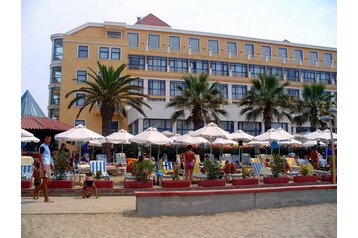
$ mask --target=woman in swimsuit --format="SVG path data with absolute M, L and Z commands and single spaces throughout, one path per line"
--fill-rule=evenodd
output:
M 189 180 L 190 178 L 191 182 L 193 177 L 193 172 L 194 166 L 196 162 L 196 159 L 195 154 L 192 150 L 192 146 L 190 145 L 187 146 L 187 150 L 184 154 L 185 172 L 185 180 Z
M 91 172 L 86 174 L 86 178 L 83 185 L 82 194 L 83 195 L 82 198 L 88 197 L 86 198 L 89 198 L 90 197 L 92 192 L 96 192 L 95 193 L 96 198 L 98 198 L 96 185 L 95 186 L 94 181 L 93 174 Z M 91 192 L 88 192 L 85 190 L 90 189 L 91 189 Z

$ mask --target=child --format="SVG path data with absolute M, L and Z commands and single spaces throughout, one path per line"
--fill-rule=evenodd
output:
M 41 185 L 41 180 L 40 167 L 40 163 L 38 162 L 36 162 L 34 166 L 33 177 L 34 177 L 34 181 L 35 189 Z M 37 196 L 34 198 L 38 199 L 39 197 L 37 192 Z
M 86 174 L 86 178 L 83 185 L 82 194 L 83 195 L 82 198 L 88 197 L 86 198 L 89 198 L 90 197 L 92 192 L 96 192 L 95 193 L 96 198 L 98 198 L 97 191 L 97 189 L 94 183 L 94 181 L 93 174 L 90 172 Z M 88 192 L 85 190 L 90 189 L 91 189 L 91 192 Z

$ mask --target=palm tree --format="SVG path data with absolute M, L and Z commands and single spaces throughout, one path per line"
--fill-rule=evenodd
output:
M 124 64 L 115 69 L 111 66 L 107 67 L 99 62 L 97 62 L 99 73 L 97 74 L 93 69 L 89 68 L 91 72 L 87 74 L 95 81 L 84 81 L 85 86 L 68 92 L 65 96 L 67 99 L 71 94 L 84 93 L 71 100 L 68 106 L 70 109 L 78 100 L 84 100 L 84 104 L 79 111 L 76 118 L 80 115 L 84 108 L 89 107 L 89 113 L 97 103 L 100 105 L 100 111 L 102 119 L 102 135 L 107 137 L 111 132 L 111 121 L 115 111 L 117 110 L 121 117 L 126 118 L 127 114 L 126 105 L 131 106 L 145 116 L 142 106 L 143 104 L 149 108 L 151 107 L 141 99 L 148 96 L 141 94 L 142 86 L 132 85 L 130 83 L 139 78 L 132 78 L 128 75 L 121 76 L 122 71 L 125 69 L 126 65 Z M 102 147 L 103 148 L 103 152 L 109 159 L 110 153 L 110 149 L 109 144 Z
M 242 107 L 240 114 L 245 115 L 248 120 L 254 121 L 261 116 L 262 116 L 264 123 L 265 131 L 270 129 L 273 118 L 275 118 L 279 121 L 285 117 L 291 119 L 290 113 L 286 110 L 292 108 L 296 99 L 285 92 L 285 87 L 290 84 L 287 82 L 281 83 L 279 79 L 275 76 L 259 75 L 260 76 L 256 79 L 251 80 L 252 85 L 252 90 L 247 92 L 248 93 L 244 96 L 239 104 L 239 107 Z
M 219 89 L 219 83 L 215 82 L 210 85 L 207 74 L 202 74 L 198 76 L 196 75 L 189 75 L 183 77 L 184 81 L 184 87 L 180 86 L 180 85 L 176 88 L 181 91 L 181 95 L 177 96 L 174 100 L 167 104 L 168 108 L 172 107 L 177 110 L 171 116 L 171 121 L 176 121 L 180 118 L 185 118 L 185 111 L 189 111 L 189 115 L 185 120 L 186 125 L 192 122 L 194 126 L 194 130 L 198 129 L 202 126 L 204 122 L 208 123 L 214 120 L 218 125 L 219 121 L 219 115 L 227 116 L 227 112 L 223 109 L 221 107 L 227 103 L 221 97 L 221 92 Z
M 293 123 L 301 127 L 304 123 L 309 122 L 311 128 L 311 132 L 315 131 L 319 127 L 324 124 L 319 120 L 319 116 L 322 115 L 328 114 L 327 112 L 331 104 L 332 97 L 334 96 L 324 93 L 325 85 L 321 83 L 317 84 L 316 83 L 309 85 L 304 85 L 302 93 L 302 100 L 299 101 L 297 105 L 296 112 L 300 114 L 293 118 Z

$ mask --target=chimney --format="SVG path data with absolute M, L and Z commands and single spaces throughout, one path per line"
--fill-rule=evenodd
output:
M 141 19 L 141 17 L 137 17 L 137 24 Z

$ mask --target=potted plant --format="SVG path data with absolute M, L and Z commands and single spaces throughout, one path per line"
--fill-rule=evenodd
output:
M 328 181 L 333 182 L 333 175 L 332 177 L 333 172 L 333 168 L 332 167 L 334 166 L 331 166 L 329 172 L 330 170 L 330 174 L 324 174 L 320 176 L 320 180 L 323 181 Z M 337 172 L 336 174 L 336 182 L 337 180 Z
M 298 176 L 294 176 L 293 181 L 296 183 L 315 182 L 317 182 L 317 177 L 316 175 L 312 175 L 313 171 L 312 167 L 308 166 L 310 165 L 302 164 L 304 165 L 300 165 L 300 174 L 302 174 Z
M 171 188 L 186 187 L 190 187 L 191 185 L 191 181 L 189 180 L 180 180 L 179 171 L 179 166 L 178 164 L 174 164 L 173 167 L 172 180 L 163 180 L 162 183 L 161 182 L 163 188 Z
M 95 179 L 94 184 L 95 184 L 97 188 L 113 188 L 113 181 L 111 180 L 101 180 L 101 178 L 102 174 L 103 174 L 101 170 L 98 170 L 95 174 Z
M 284 169 L 287 162 L 286 160 L 282 158 L 278 155 L 272 155 L 273 159 L 271 160 L 270 165 L 272 173 L 272 177 L 265 176 L 263 180 L 265 182 L 263 183 L 271 184 L 275 184 L 288 183 L 289 181 L 289 177 L 285 176 L 281 176 L 279 175 L 284 174 L 285 170 Z
M 232 182 L 233 185 L 257 185 L 259 181 L 258 179 L 253 177 L 251 178 L 250 179 L 250 174 L 251 174 L 249 170 L 244 167 L 243 167 L 241 172 L 242 176 L 242 178 L 238 179 L 233 179 Z
M 124 183 L 124 187 L 127 188 L 152 188 L 153 186 L 153 182 L 148 180 L 149 174 L 150 176 L 155 166 L 151 161 L 147 160 L 144 160 L 140 162 L 134 162 L 132 165 L 131 170 L 131 174 L 135 177 L 135 181 L 125 181 Z
M 57 153 L 53 155 L 53 160 L 55 168 L 54 172 L 54 176 L 52 176 L 51 181 L 48 185 L 48 188 L 73 188 L 74 184 L 74 182 L 72 178 L 67 175 L 66 176 L 66 171 L 68 164 L 68 158 L 67 158 L 65 153 Z
M 225 180 L 221 179 L 219 179 L 221 172 L 221 167 L 220 163 L 216 160 L 214 162 L 210 160 L 206 160 L 208 161 L 204 161 L 204 167 L 208 176 L 208 180 L 202 180 L 198 181 L 198 183 L 199 185 L 204 187 L 221 186 L 225 186 Z

